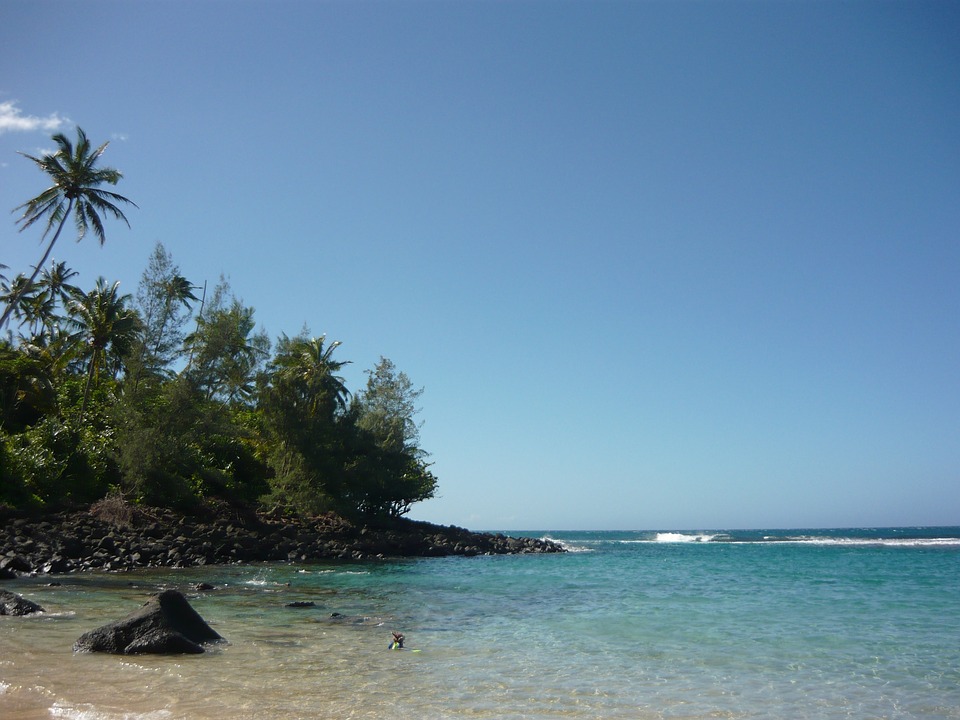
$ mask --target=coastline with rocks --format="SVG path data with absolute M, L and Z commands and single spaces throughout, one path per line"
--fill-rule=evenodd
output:
M 308 519 L 272 514 L 222 512 L 193 517 L 167 509 L 96 506 L 84 511 L 33 516 L 10 511 L 0 514 L 0 580 L 31 574 L 58 574 L 94 570 L 119 571 L 163 567 L 188 567 L 255 562 L 305 562 L 336 559 L 355 561 L 404 557 L 433 557 L 565 552 L 562 546 L 549 540 L 475 532 L 453 526 L 443 526 L 400 518 L 384 524 L 357 524 L 332 513 Z

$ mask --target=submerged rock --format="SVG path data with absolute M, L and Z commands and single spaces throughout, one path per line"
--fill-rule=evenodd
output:
M 21 616 L 37 613 L 44 612 L 44 608 L 39 605 L 12 592 L 4 590 L 0 590 L 0 615 Z
M 145 653 L 164 654 L 203 653 L 202 643 L 217 641 L 224 639 L 211 628 L 190 605 L 183 594 L 175 590 L 166 590 L 153 597 L 139 609 L 126 617 L 86 633 L 79 638 L 74 645 L 74 652 L 102 652 L 116 654 L 130 654 Z

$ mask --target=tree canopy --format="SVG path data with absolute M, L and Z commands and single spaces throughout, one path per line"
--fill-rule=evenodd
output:
M 209 292 L 189 280 L 158 242 L 134 296 L 121 292 L 120 284 L 99 277 L 88 291 L 77 285 L 77 274 L 63 263 L 45 263 L 71 212 L 80 238 L 90 229 L 103 243 L 103 213 L 127 221 L 119 205 L 133 202 L 98 186 L 119 182 L 118 171 L 95 167 L 107 144 L 94 149 L 78 127 L 75 147 L 64 135 L 54 136 L 58 152 L 31 160 L 54 181 L 52 186 L 19 208 L 21 230 L 44 221 L 43 239 L 53 233 L 40 263 L 27 275 L 2 276 L 3 323 L 12 320 L 0 343 L 0 504 L 25 508 L 55 509 L 93 501 L 116 491 L 138 502 L 186 508 L 208 503 L 275 508 L 307 515 L 331 510 L 370 519 L 404 515 L 414 503 L 433 497 L 437 482 L 419 442 L 418 401 L 422 392 L 386 357 L 368 372 L 367 387 L 351 394 L 341 372 L 350 362 L 340 356 L 341 343 L 304 331 L 293 337 L 281 334 L 274 344 L 256 323 L 255 309 L 236 296 L 224 277 Z

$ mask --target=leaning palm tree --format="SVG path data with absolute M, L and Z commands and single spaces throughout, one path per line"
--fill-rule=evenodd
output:
M 130 349 L 141 328 L 139 314 L 128 305 L 131 296 L 119 294 L 119 282 L 109 286 L 103 278 L 99 278 L 94 290 L 86 294 L 78 293 L 70 305 L 71 323 L 77 331 L 72 337 L 78 344 L 83 343 L 89 356 L 87 368 L 87 379 L 81 409 L 81 417 L 85 414 L 93 383 L 105 366 L 115 374 L 119 371 L 123 357 Z
M 79 242 L 91 228 L 101 245 L 106 241 L 101 214 L 108 214 L 130 225 L 118 203 L 137 205 L 124 196 L 99 188 L 105 183 L 115 186 L 123 175 L 113 168 L 97 168 L 97 162 L 109 143 L 105 142 L 93 150 L 85 133 L 78 126 L 76 147 L 60 132 L 52 137 L 58 148 L 56 152 L 37 157 L 21 153 L 33 162 L 52 179 L 53 184 L 36 197 L 17 207 L 15 211 L 23 210 L 23 214 L 17 221 L 22 231 L 45 219 L 46 223 L 41 240 L 54 232 L 40 261 L 35 267 L 26 287 L 32 287 L 37 276 L 45 264 L 69 217 L 73 214 Z M 0 319 L 0 329 L 4 326 L 21 298 L 18 294 L 10 300 Z

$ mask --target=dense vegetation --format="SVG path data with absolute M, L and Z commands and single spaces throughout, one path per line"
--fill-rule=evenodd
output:
M 120 293 L 119 284 L 99 278 L 91 289 L 81 290 L 71 269 L 48 258 L 65 225 L 72 220 L 81 239 L 89 230 L 104 243 L 103 215 L 127 221 L 120 207 L 133 202 L 100 186 L 119 182 L 120 172 L 96 166 L 107 144 L 93 149 L 79 128 L 75 145 L 63 135 L 53 136 L 59 150 L 39 158 L 28 156 L 52 181 L 51 187 L 21 207 L 20 230 L 44 223 L 43 239 L 50 237 L 43 256 L 28 276 L 2 277 L 4 308 L 0 330 L 0 503 L 19 508 L 60 509 L 118 493 L 135 502 L 184 509 L 220 503 L 314 514 L 330 510 L 349 516 L 396 517 L 405 514 L 413 503 L 432 497 L 437 487 L 414 420 L 421 391 L 385 357 L 369 372 L 365 388 L 350 393 L 339 373 L 348 362 L 334 357 L 340 345 L 304 331 L 292 338 L 282 334 L 274 343 L 255 327 L 254 308 L 243 304 L 223 278 L 208 294 L 185 278 L 161 243 L 156 246 L 134 297 Z

